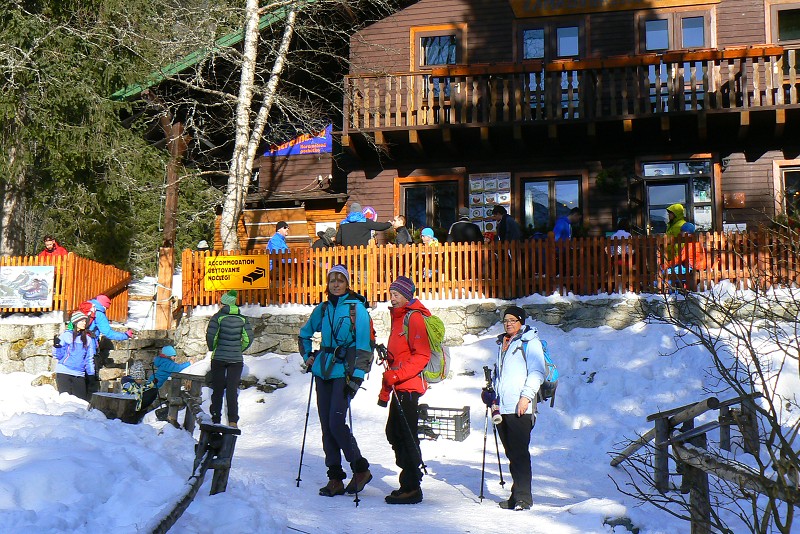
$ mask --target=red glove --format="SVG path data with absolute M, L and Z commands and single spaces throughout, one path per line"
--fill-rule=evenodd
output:
M 390 389 L 400 380 L 396 372 L 390 370 L 386 370 L 383 375 L 383 384 L 385 388 Z
M 134 331 L 131 329 L 129 329 L 125 332 L 127 336 L 130 340 L 134 335 Z

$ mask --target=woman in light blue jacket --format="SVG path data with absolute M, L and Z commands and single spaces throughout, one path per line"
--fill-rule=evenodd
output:
M 505 332 L 497 338 L 499 348 L 493 374 L 493 386 L 497 396 L 496 401 L 502 416 L 502 422 L 497 425 L 497 432 L 503 444 L 505 453 L 509 460 L 509 469 L 513 481 L 510 499 L 499 503 L 501 508 L 521 511 L 530 509 L 532 502 L 531 480 L 530 435 L 534 425 L 537 393 L 546 376 L 546 365 L 542 346 L 537 330 L 525 324 L 526 314 L 522 308 L 511 306 L 504 311 L 503 323 Z
M 71 315 L 72 330 L 67 330 L 59 336 L 54 344 L 53 355 L 57 360 L 56 371 L 56 383 L 58 391 L 62 393 L 68 393 L 88 401 L 88 394 L 86 380 L 96 380 L 94 361 L 94 357 L 97 350 L 97 342 L 93 335 L 87 331 L 88 317 L 80 311 L 76 311 Z

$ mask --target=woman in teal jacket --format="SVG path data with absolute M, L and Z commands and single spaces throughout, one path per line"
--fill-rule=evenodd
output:
M 346 413 L 372 362 L 371 322 L 363 298 L 349 289 L 349 273 L 343 265 L 335 265 L 328 273 L 328 300 L 316 306 L 308 320 L 299 332 L 299 350 L 305 362 L 306 369 L 313 373 L 317 394 L 317 405 L 322 432 L 322 439 L 329 482 L 319 490 L 320 495 L 329 496 L 360 492 L 372 477 L 369 468 L 369 462 L 362 456 L 354 436 L 345 421 Z M 341 464 L 342 452 L 351 467 L 354 476 L 345 488 L 343 481 L 347 476 Z M 321 332 L 321 345 L 319 351 L 312 351 L 311 337 L 317 332 Z

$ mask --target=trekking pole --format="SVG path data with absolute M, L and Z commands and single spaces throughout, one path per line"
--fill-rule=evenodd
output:
M 483 455 L 481 475 L 481 480 L 480 493 L 479 498 L 481 502 L 484 498 L 485 467 L 486 462 L 485 458 L 486 454 L 486 446 L 488 429 L 489 411 L 489 406 L 486 407 L 485 418 L 484 430 L 483 443 Z
M 352 398 L 348 395 L 348 413 L 350 428 L 351 437 L 355 436 L 354 435 L 351 405 Z M 359 493 L 358 482 L 355 485 L 355 496 L 354 501 L 356 508 L 358 508 L 360 501 L 359 497 Z M 355 478 L 356 474 L 354 472 L 353 477 Z
M 306 416 L 301 448 L 300 461 L 298 471 L 298 475 L 296 481 L 296 487 L 299 487 L 301 479 L 301 474 L 302 464 L 307 433 L 308 419 L 309 421 L 310 406 L 311 398 L 314 385 L 314 376 L 312 375 L 311 377 L 308 400 Z
M 500 475 L 500 484 L 503 488 L 505 483 L 503 476 L 500 459 L 499 452 L 498 438 L 497 429 L 496 425 L 493 424 L 493 429 L 497 455 L 498 467 Z

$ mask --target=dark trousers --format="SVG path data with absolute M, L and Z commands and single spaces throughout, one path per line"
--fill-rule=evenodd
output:
M 228 362 L 212 359 L 211 366 L 211 383 L 212 387 L 211 404 L 210 410 L 213 421 L 218 422 L 221 420 L 221 412 L 223 395 L 224 393 L 227 405 L 228 422 L 233 423 L 238 422 L 239 418 L 238 413 L 238 388 L 240 381 L 243 368 L 243 362 Z
M 346 476 L 341 466 L 341 457 L 343 453 L 354 472 L 364 472 L 369 465 L 362 458 L 357 442 L 345 420 L 349 405 L 349 398 L 344 394 L 345 378 L 339 378 L 326 380 L 316 377 L 315 382 L 317 393 L 317 405 L 322 433 L 322 442 L 329 479 L 343 480 Z
M 502 414 L 502 423 L 496 426 L 497 432 L 504 447 L 505 453 L 509 461 L 509 469 L 512 479 L 512 485 L 510 501 L 514 504 L 521 502 L 532 504 L 532 492 L 531 488 L 532 480 L 531 458 L 529 449 L 531 432 L 536 422 L 530 413 L 518 418 L 516 414 Z
M 122 419 L 126 423 L 137 424 L 141 422 L 153 403 L 158 397 L 158 390 L 155 388 L 151 388 L 143 392 L 141 398 L 141 407 L 131 415 L 129 419 Z
M 86 380 L 85 376 L 76 376 L 60 373 L 56 373 L 56 380 L 57 390 L 61 393 L 67 393 L 82 399 L 88 402 L 89 398 L 86 386 Z
M 422 477 L 420 466 L 422 462 L 420 455 L 418 432 L 418 403 L 420 394 L 415 392 L 396 392 L 392 397 L 385 431 L 387 438 L 395 453 L 396 465 L 401 468 L 399 480 L 401 489 L 405 492 L 419 488 Z

